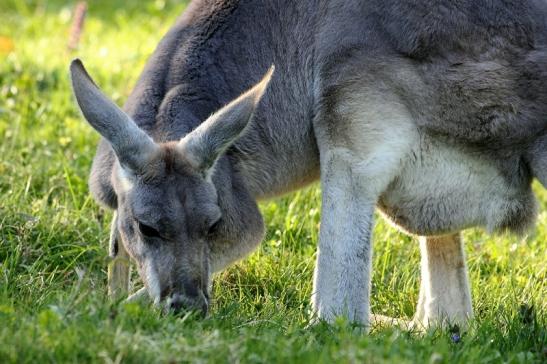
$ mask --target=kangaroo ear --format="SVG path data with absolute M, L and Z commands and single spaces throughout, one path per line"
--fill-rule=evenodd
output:
M 198 127 L 179 141 L 178 148 L 198 171 L 206 172 L 213 166 L 216 161 L 237 138 L 242 134 L 252 117 L 254 112 L 269 83 L 274 71 L 273 64 L 260 82 L 231 102 L 213 114 Z
M 70 64 L 70 70 L 73 90 L 80 108 L 84 116 L 91 126 L 101 134 L 105 139 L 109 141 L 123 167 L 136 171 L 148 159 L 150 154 L 158 147 L 149 136 L 136 125 L 132 119 L 102 93 L 93 81 L 85 69 L 81 61 L 77 59 Z

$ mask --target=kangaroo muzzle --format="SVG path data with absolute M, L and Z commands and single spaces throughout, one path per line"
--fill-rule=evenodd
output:
M 166 299 L 166 305 L 165 307 L 167 311 L 174 314 L 178 314 L 187 312 L 192 311 L 199 313 L 203 316 L 207 314 L 209 305 L 209 301 L 206 292 L 199 290 L 195 296 L 184 294 L 180 294 L 176 293 L 171 295 L 170 297 Z

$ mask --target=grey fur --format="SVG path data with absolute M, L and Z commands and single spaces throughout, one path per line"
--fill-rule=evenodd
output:
M 205 308 L 210 274 L 249 253 L 262 239 L 263 225 L 255 200 L 277 196 L 321 178 L 323 186 L 323 211 L 317 268 L 314 283 L 314 309 L 322 319 L 344 314 L 367 325 L 368 321 L 372 212 L 376 204 L 396 225 L 415 235 L 453 235 L 466 227 L 483 226 L 491 230 L 527 231 L 536 219 L 536 203 L 530 186 L 534 176 L 547 186 L 547 3 L 543 0 L 522 1 L 376 0 L 366 1 L 194 0 L 158 46 L 124 107 L 126 115 L 120 116 L 115 107 L 97 108 L 93 88 L 74 73 L 76 97 L 90 123 L 111 143 L 118 157 L 128 154 L 118 149 L 125 139 L 112 119 L 132 120 L 161 147 L 139 163 L 140 174 L 125 173 L 108 143 L 101 140 L 90 176 L 90 190 L 99 202 L 118 211 L 118 227 L 125 247 L 141 268 L 141 276 L 147 285 L 149 262 L 154 260 L 161 287 L 159 297 Z M 260 103 L 231 102 L 254 83 L 272 63 L 277 69 Z M 136 231 L 137 219 L 153 227 L 167 238 L 153 244 Z M 428 252 L 432 271 L 446 272 L 455 282 L 466 281 L 465 275 L 437 267 L 442 254 Z M 427 323 L 443 319 L 436 313 L 421 310 L 419 319 Z M 469 302 L 462 300 L 462 307 L 443 310 L 469 316 Z M 447 254 L 459 254 L 461 241 L 447 238 L 438 241 L 455 241 Z M 220 216 L 220 223 L 214 236 L 202 233 Z M 84 82 L 84 92 L 78 90 L 78 82 Z M 429 287 L 443 286 L 434 281 Z M 99 97 L 102 106 L 110 104 Z
M 71 63 L 70 69 L 71 73 L 72 84 L 77 101 L 85 117 L 94 128 L 109 141 L 116 153 L 117 158 L 123 166 L 135 172 L 139 171 L 140 165 L 145 164 L 150 155 L 154 153 L 157 147 L 148 135 L 136 126 L 128 116 L 113 103 L 101 93 L 92 80 L 79 60 L 76 60 Z

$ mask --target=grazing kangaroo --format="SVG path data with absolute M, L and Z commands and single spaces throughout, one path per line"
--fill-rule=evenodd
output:
M 96 201 L 116 211 L 111 233 L 111 254 L 116 257 L 129 255 L 136 263 L 147 293 L 157 303 L 170 310 L 195 309 L 207 312 L 211 275 L 250 253 L 263 240 L 264 226 L 256 201 L 290 192 L 320 178 L 322 189 L 322 214 L 312 302 L 316 317 L 330 321 L 339 314 L 367 326 L 372 321 L 369 312 L 373 214 L 376 207 L 400 229 L 420 237 L 422 282 L 415 321 L 425 326 L 467 321 L 473 314 L 460 230 L 479 225 L 490 231 L 524 232 L 534 225 L 537 207 L 531 186 L 534 177 L 547 187 L 547 1 L 478 1 L 312 0 L 195 0 L 156 48 L 122 111 L 97 88 L 78 59 L 70 66 L 75 97 L 86 119 L 103 136 L 91 170 L 90 187 Z M 127 291 L 128 271 L 122 260 L 116 260 L 109 271 L 112 295 Z

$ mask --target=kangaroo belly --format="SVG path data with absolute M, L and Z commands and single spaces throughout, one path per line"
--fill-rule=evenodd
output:
M 518 233 L 526 230 L 533 224 L 536 214 L 536 203 L 530 185 L 522 186 L 511 186 L 491 162 L 479 154 L 474 155 L 434 140 L 429 140 L 418 148 L 405 160 L 401 171 L 380 198 L 378 206 L 381 212 L 397 226 L 410 233 L 420 235 L 438 235 L 458 231 L 465 228 L 476 226 L 486 227 L 489 231 L 502 230 L 510 230 Z

